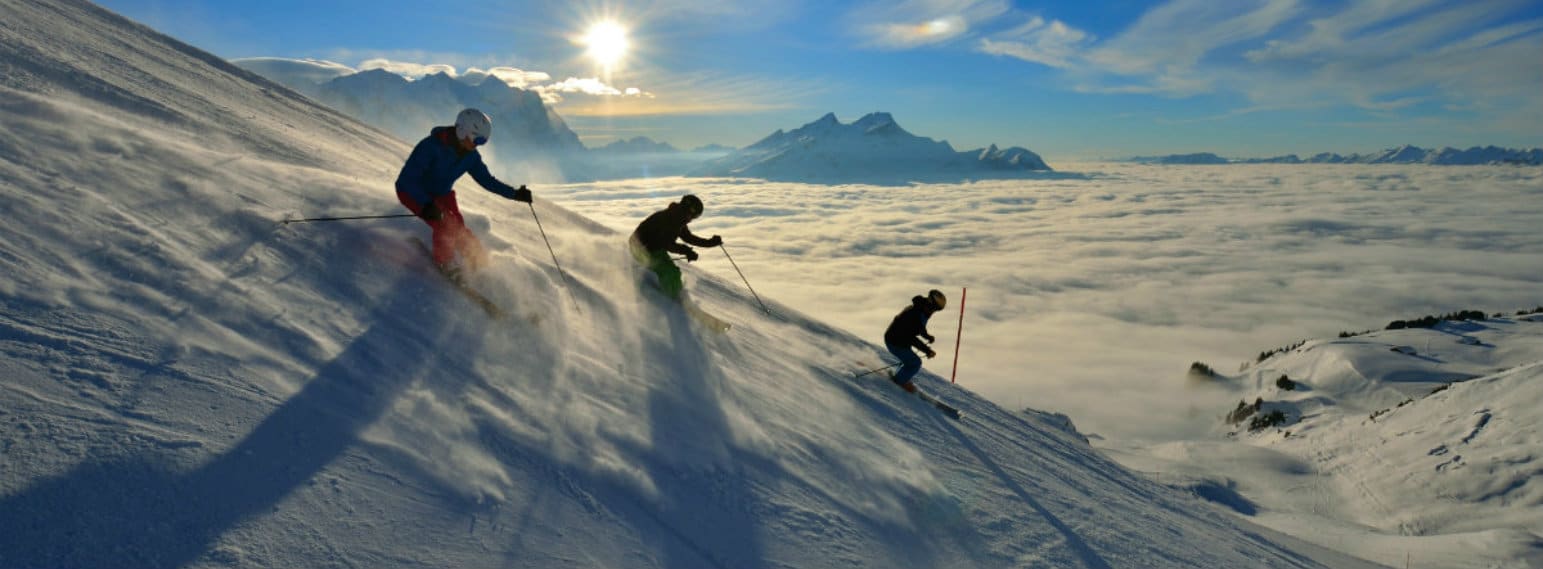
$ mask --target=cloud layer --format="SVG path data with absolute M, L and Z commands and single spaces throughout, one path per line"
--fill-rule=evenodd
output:
M 702 235 L 720 234 L 758 293 L 880 343 L 884 327 L 912 296 L 939 287 L 957 301 L 960 287 L 969 287 L 958 380 L 1001 404 L 1067 412 L 1085 429 L 1130 439 L 1190 436 L 1208 428 L 1233 400 L 1233 393 L 1187 387 L 1183 372 L 1198 359 L 1226 373 L 1261 352 L 1304 339 L 1382 326 L 1389 320 L 1466 308 L 1509 310 L 1543 304 L 1543 235 L 1535 229 L 1543 214 L 1543 171 L 1506 167 L 1342 166 L 1253 166 L 1175 167 L 1101 164 L 1067 167 L 1092 174 L 1089 180 L 1033 180 L 908 187 L 819 186 L 738 180 L 659 179 L 562 186 L 541 193 L 626 234 L 647 214 L 690 191 L 704 197 L 708 211 L 692 228 Z M 950 371 L 958 312 L 941 313 L 930 327 L 945 347 L 927 368 L 946 377 Z M 696 267 L 738 284 L 740 275 L 716 251 L 706 251 Z

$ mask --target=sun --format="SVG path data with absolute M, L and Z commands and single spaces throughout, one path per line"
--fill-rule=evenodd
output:
M 630 46 L 626 29 L 613 21 L 603 21 L 591 25 L 580 42 L 587 47 L 587 55 L 597 63 L 607 68 L 615 67 L 625 56 Z

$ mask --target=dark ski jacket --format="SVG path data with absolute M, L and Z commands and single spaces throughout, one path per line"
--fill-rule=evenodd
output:
M 920 337 L 932 337 L 927 331 L 927 324 L 933 312 L 934 305 L 931 300 L 919 295 L 913 297 L 911 305 L 904 309 L 894 318 L 885 332 L 884 338 L 886 345 L 901 346 L 908 346 L 926 352 L 931 350 L 921 341 Z
M 662 250 L 685 255 L 690 249 L 683 244 L 677 242 L 677 237 L 687 243 L 701 247 L 713 247 L 711 240 L 701 238 L 690 232 L 687 225 L 690 221 L 690 216 L 686 209 L 677 202 L 671 202 L 666 209 L 653 213 L 639 224 L 632 236 L 651 254 Z
M 453 126 L 440 126 L 432 129 L 430 134 L 416 145 L 400 172 L 395 184 L 397 191 L 406 194 L 421 205 L 432 203 L 433 199 L 452 192 L 455 181 L 466 173 L 470 173 L 475 181 L 488 191 L 512 200 L 516 189 L 492 176 L 477 150 L 463 151 L 458 148 Z

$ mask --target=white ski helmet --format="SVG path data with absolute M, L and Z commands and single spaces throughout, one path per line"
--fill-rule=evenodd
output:
M 473 108 L 466 108 L 458 114 L 455 125 L 457 139 L 470 140 L 477 146 L 486 144 L 491 135 L 492 130 L 491 119 L 481 111 Z

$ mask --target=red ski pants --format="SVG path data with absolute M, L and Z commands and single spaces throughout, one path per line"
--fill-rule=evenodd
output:
M 441 266 L 449 266 L 458 252 L 470 270 L 478 269 L 486 258 L 481 243 L 465 225 L 464 220 L 459 211 L 454 191 L 434 198 L 433 202 L 441 212 L 438 220 L 424 220 L 432 230 L 432 254 L 435 263 Z M 397 192 L 398 200 L 415 215 L 421 216 L 424 205 L 420 204 L 404 192 Z

